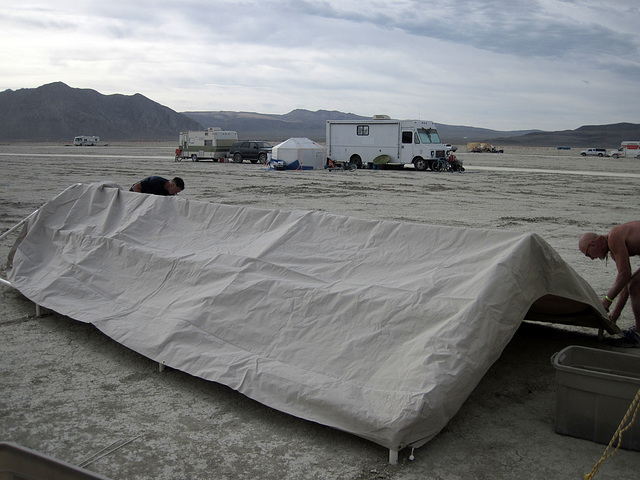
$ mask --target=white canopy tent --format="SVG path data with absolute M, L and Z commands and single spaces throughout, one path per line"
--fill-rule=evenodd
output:
M 276 163 L 280 162 L 288 169 L 301 169 L 305 170 L 312 169 L 324 169 L 326 162 L 326 152 L 322 146 L 307 138 L 291 138 L 273 147 L 272 152 L 272 162 Z
M 226 385 L 277 410 L 356 434 L 391 449 L 391 459 L 404 446 L 419 446 L 433 438 L 459 409 L 525 318 L 581 324 L 615 331 L 592 288 L 538 235 L 366 220 L 311 211 L 279 211 L 198 202 L 180 198 L 138 194 L 105 184 L 75 185 L 51 200 L 26 222 L 26 233 L 17 243 L 8 281 L 34 302 L 75 319 L 92 324 L 118 342 L 162 364 Z

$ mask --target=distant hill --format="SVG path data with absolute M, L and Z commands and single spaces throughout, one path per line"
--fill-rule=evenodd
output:
M 0 141 L 71 142 L 76 135 L 98 135 L 102 142 L 129 141 L 178 141 L 178 134 L 183 131 L 216 127 L 237 132 L 240 139 L 256 139 L 277 142 L 293 137 L 306 137 L 321 142 L 325 141 L 326 120 L 365 120 L 370 118 L 350 113 L 324 110 L 312 111 L 298 109 L 282 115 L 227 111 L 199 111 L 178 113 L 139 94 L 128 96 L 118 94 L 104 95 L 94 90 L 73 88 L 61 82 L 56 82 L 33 89 L 7 90 L 0 93 Z M 623 140 L 640 140 L 640 125 L 628 123 L 598 126 L 584 126 L 574 130 L 547 132 L 535 130 L 502 131 L 473 127 L 442 124 L 435 122 L 443 142 L 460 145 L 476 141 L 490 142 L 497 146 L 506 145 L 616 148 Z
M 636 140 L 640 140 L 640 124 L 624 123 L 618 123 L 607 125 L 595 125 L 583 126 L 575 130 L 569 130 L 553 132 L 543 132 L 539 131 L 516 137 L 502 138 L 495 138 L 492 142 L 496 144 L 528 146 L 556 146 L 579 147 L 614 148 L 618 148 L 623 141 Z
M 140 94 L 128 96 L 118 94 L 112 95 L 103 95 L 93 90 L 72 88 L 61 82 L 56 82 L 33 89 L 7 90 L 0 93 L 0 141 L 72 141 L 74 136 L 87 134 L 98 135 L 102 141 L 140 141 L 177 140 L 180 131 L 203 129 L 197 122 L 149 99 Z
M 365 118 L 354 114 L 322 110 L 314 112 L 299 109 L 283 115 L 273 114 L 265 114 L 250 112 L 216 111 L 188 112 L 182 113 L 206 127 L 219 127 L 225 130 L 236 131 L 240 139 L 259 139 L 273 142 L 285 140 L 294 137 L 304 137 L 324 142 L 325 136 L 325 123 L 327 119 L 346 120 L 355 120 Z
M 263 114 L 251 112 L 216 111 L 182 112 L 187 116 L 207 127 L 219 127 L 225 130 L 237 131 L 240 139 L 257 139 L 271 141 L 281 141 L 293 137 L 306 137 L 319 142 L 325 142 L 327 120 L 367 120 L 371 118 L 349 113 L 335 111 L 319 110 L 314 112 L 302 109 L 298 109 L 286 114 Z M 436 126 L 443 141 L 447 143 L 458 144 L 474 141 L 484 141 L 489 138 L 520 136 L 535 130 L 515 131 L 499 131 L 474 127 L 445 125 L 437 123 Z

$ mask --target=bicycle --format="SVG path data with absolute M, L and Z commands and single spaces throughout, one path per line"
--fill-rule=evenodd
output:
M 351 172 L 357 170 L 357 165 L 353 163 L 345 162 L 337 162 L 337 164 L 330 159 L 327 159 L 326 169 L 330 171 L 335 171 L 333 170 L 342 171 L 347 171 Z

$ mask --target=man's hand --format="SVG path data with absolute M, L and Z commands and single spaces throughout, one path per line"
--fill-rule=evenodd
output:
M 610 312 L 609 319 L 612 323 L 616 324 L 618 319 L 620 315 L 620 312 L 617 312 L 615 311 L 611 313 Z

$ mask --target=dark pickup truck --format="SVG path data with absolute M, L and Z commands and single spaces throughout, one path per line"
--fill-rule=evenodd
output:
M 251 161 L 251 163 L 266 163 L 268 156 L 272 149 L 272 147 L 269 143 L 262 141 L 238 141 L 231 146 L 227 155 L 236 163 L 242 163 L 245 159 Z

